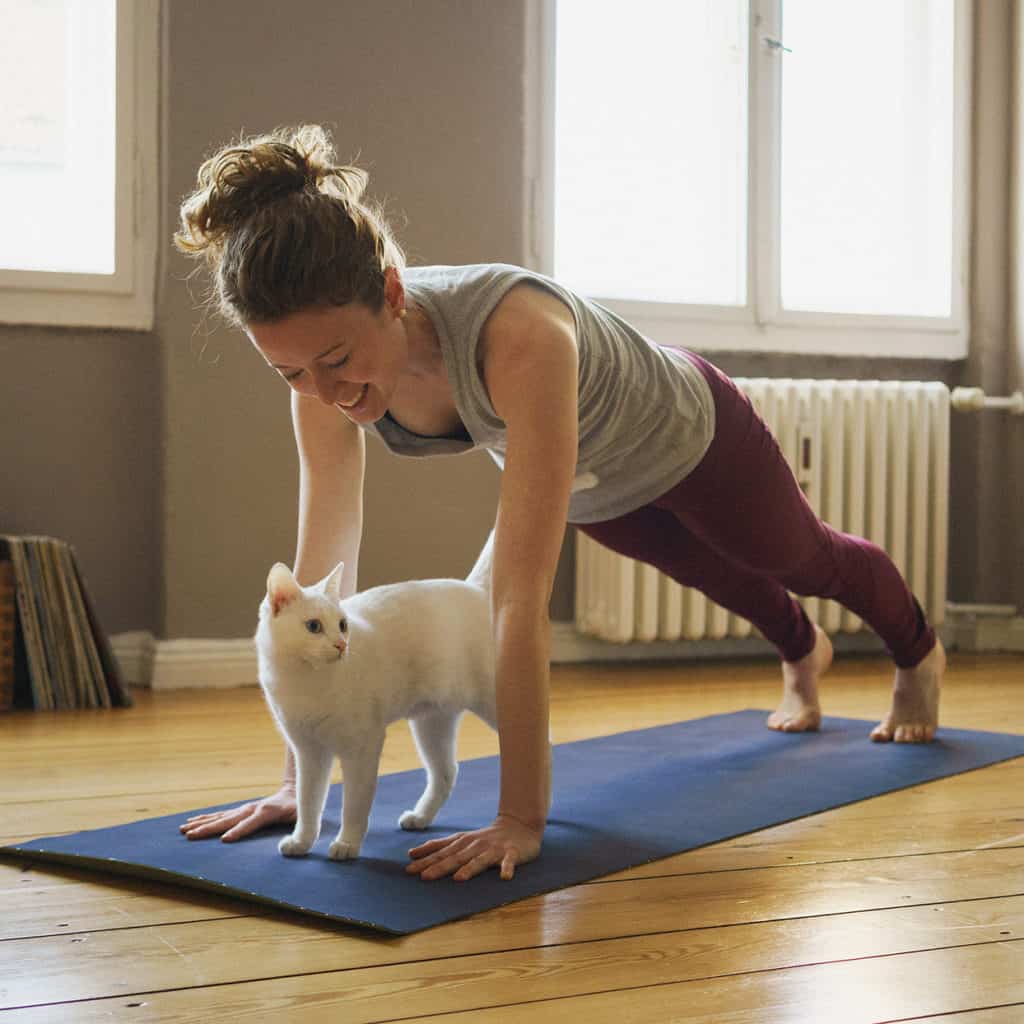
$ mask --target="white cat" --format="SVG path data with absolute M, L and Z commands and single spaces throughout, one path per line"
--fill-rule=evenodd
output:
M 488 590 L 492 542 L 490 538 L 467 580 L 423 580 L 380 586 L 339 601 L 343 563 L 315 586 L 301 587 L 287 566 L 277 562 L 270 571 L 256 636 L 260 682 L 273 715 L 295 754 L 297 773 L 297 820 L 293 833 L 278 844 L 283 856 L 305 856 L 318 838 L 334 757 L 341 760 L 344 785 L 341 829 L 329 849 L 329 858 L 340 861 L 358 856 L 376 789 L 380 756 L 388 723 L 407 717 L 427 775 L 426 786 L 415 807 L 402 813 L 398 823 L 404 830 L 427 828 L 451 793 L 458 770 L 455 754 L 456 732 L 463 711 L 471 710 L 496 729 L 493 643 Z

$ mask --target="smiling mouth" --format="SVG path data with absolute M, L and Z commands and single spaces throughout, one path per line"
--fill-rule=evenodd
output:
M 368 388 L 368 384 L 364 384 L 356 398 L 349 403 L 339 402 L 335 404 L 344 409 L 351 409 L 360 403 L 367 393 Z

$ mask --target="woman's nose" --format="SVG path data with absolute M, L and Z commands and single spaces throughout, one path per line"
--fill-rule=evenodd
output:
M 314 384 L 318 398 L 326 405 L 333 405 L 335 402 L 335 382 L 330 375 L 322 371 L 318 371 L 314 373 Z

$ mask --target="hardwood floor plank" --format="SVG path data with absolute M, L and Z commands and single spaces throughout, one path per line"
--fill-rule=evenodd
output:
M 1018 1003 L 1007 1006 L 976 1010 L 950 1015 L 904 1018 L 908 1021 L 921 1022 L 921 1024 L 1020 1024 L 1024 1019 L 1024 1003 Z M 890 1024 L 890 1022 L 881 1022 L 881 1024 Z
M 952 1014 L 984 1006 L 1024 1001 L 1024 941 L 940 950 L 710 980 L 508 1006 L 453 1014 L 404 1017 L 405 1024 L 441 1024 L 560 1024 L 567 1019 L 587 1020 L 588 1024 L 649 1024 L 653 1021 L 686 1024 L 792 1024 L 796 1022 L 839 1024 L 887 1024 L 925 1015 Z
M 25 985 L 60 999 L 100 998 L 120 992 L 127 978 L 139 992 L 288 975 L 302 969 L 313 971 L 375 966 L 425 959 L 735 925 L 1006 897 L 1013 895 L 1008 879 L 1024 880 L 1024 850 L 995 850 L 975 853 L 650 879 L 575 887 L 501 907 L 475 917 L 397 939 L 378 938 L 350 929 L 312 925 L 295 915 L 212 920 L 147 928 L 84 931 L 0 942 L 0 990 L 6 991 L 5 1007 L 33 1001 Z
M 105 884 L 90 881 L 86 873 L 69 869 L 64 875 L 30 871 L 21 875 L 21 886 L 0 891 L 4 911 L 0 918 L 0 941 L 123 928 L 137 928 L 181 922 L 207 920 L 250 915 L 261 912 L 254 904 L 209 893 L 137 879 L 117 878 Z
M 543 1020 L 582 1013 L 591 1021 L 656 1020 L 844 1023 L 914 1017 L 966 1024 L 1016 1024 L 1022 1001 L 1021 901 L 1024 897 L 1024 818 L 1024 759 L 846 806 L 397 940 L 179 887 L 42 865 L 23 872 L 21 862 L 1 861 L 0 994 L 87 1001 L 0 1012 L 0 1023 L 64 1020 L 382 1020 L 382 1012 L 441 1020 Z M 136 707 L 125 711 L 0 715 L 0 799 L 7 810 L 0 842 L 95 827 L 238 800 L 277 788 L 282 748 L 257 687 L 226 691 L 137 692 Z M 765 662 L 711 664 L 579 665 L 553 669 L 552 736 L 562 742 L 750 707 L 773 708 L 778 690 L 778 666 Z M 1024 656 L 954 656 L 943 695 L 944 724 L 1024 733 Z M 888 706 L 892 672 L 885 659 L 839 659 L 822 688 L 826 713 L 875 720 Z M 400 722 L 389 731 L 382 771 L 419 767 L 407 728 Z M 461 759 L 496 753 L 496 737 L 470 717 L 460 735 Z M 611 979 L 639 990 L 601 994 Z M 872 957 L 813 966 L 811 960 Z M 543 1002 L 516 1006 L 544 991 Z
M 1024 897 L 739 926 L 463 956 L 372 968 L 315 973 L 302 948 L 291 951 L 292 975 L 244 984 L 202 984 L 203 970 L 193 961 L 197 987 L 158 992 L 125 989 L 120 996 L 60 1007 L 61 1019 L 90 1022 L 110 1019 L 111 1010 L 129 1000 L 146 1003 L 134 1020 L 203 1024 L 215 1018 L 218 1022 L 291 1019 L 301 1011 L 303 1020 L 343 1020 L 350 1024 L 403 1018 L 413 1003 L 419 1015 L 449 1014 L 519 1003 L 527 992 L 530 1002 L 576 998 L 597 993 L 639 990 L 646 999 L 645 989 L 727 975 L 736 977 L 859 958 L 887 956 L 973 944 L 1006 942 L 1006 934 L 1024 936 Z M 170 936 L 164 935 L 165 945 L 185 959 L 191 954 Z M 247 952 L 237 939 L 230 944 L 235 955 Z
M 0 823 L 0 845 L 14 844 L 41 837 L 115 826 L 146 818 L 180 813 L 182 822 L 192 809 L 231 803 L 239 803 L 267 793 L 267 787 L 261 789 L 250 784 L 216 788 L 207 788 L 197 785 L 178 793 L 140 793 L 18 803 L 16 815 Z
M 136 737 L 111 737 L 104 753 L 100 754 L 92 745 L 62 752 L 59 762 L 44 748 L 26 748 L 16 757 L 8 757 L 0 782 L 0 799 L 6 807 L 35 802 L 39 791 L 60 793 L 63 799 L 114 798 L 131 794 L 163 794 L 180 797 L 200 780 L 203 790 L 237 787 L 245 779 L 247 796 L 272 791 L 280 784 L 284 756 L 279 737 L 268 733 L 264 741 L 247 744 L 232 742 L 230 749 L 211 755 L 209 739 L 189 745 L 179 742 L 173 730 L 164 730 L 159 738 L 148 739 L 143 728 Z M 420 767 L 404 723 L 395 723 L 388 731 L 388 741 L 381 762 L 382 774 Z M 497 738 L 481 724 L 467 724 L 460 736 L 460 756 L 464 758 L 497 754 Z M 340 772 L 336 765 L 332 778 L 339 782 Z

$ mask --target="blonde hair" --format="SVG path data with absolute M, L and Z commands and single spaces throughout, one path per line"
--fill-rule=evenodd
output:
M 404 268 L 404 258 L 379 207 L 362 200 L 369 176 L 358 167 L 338 165 L 329 132 L 317 125 L 304 125 L 247 138 L 222 148 L 203 163 L 198 172 L 197 189 L 182 202 L 175 244 L 180 251 L 204 260 L 213 277 L 212 303 L 228 321 L 238 325 L 272 321 L 307 308 L 361 301 L 377 312 L 383 305 L 386 267 Z

